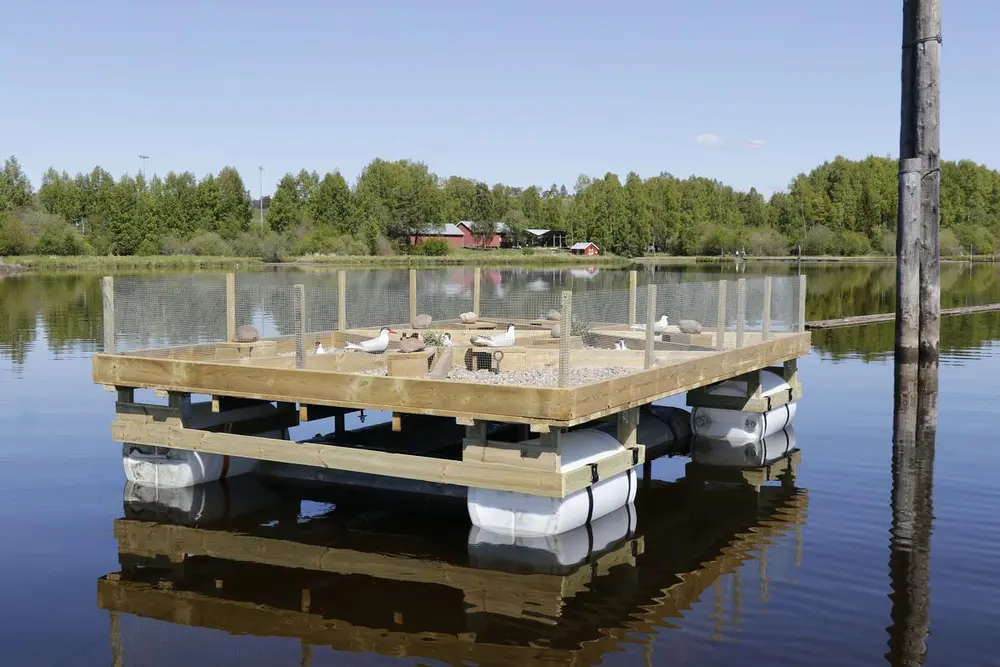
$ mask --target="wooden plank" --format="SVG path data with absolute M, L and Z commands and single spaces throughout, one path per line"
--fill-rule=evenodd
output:
M 574 491 L 589 485 L 582 483 L 581 473 L 564 482 L 564 474 L 544 472 L 512 466 L 472 461 L 458 461 L 304 442 L 295 444 L 268 438 L 202 431 L 165 423 L 139 423 L 117 418 L 112 424 L 112 439 L 116 441 L 256 459 L 268 461 L 308 465 L 332 469 L 499 490 L 551 497 L 564 497 L 566 487 Z M 621 471 L 622 457 L 614 453 L 601 466 L 602 479 Z M 590 468 L 584 472 L 590 480 Z
M 634 447 L 637 443 L 637 431 L 639 416 L 639 408 L 630 408 L 621 412 L 617 413 L 616 419 L 617 425 L 617 435 L 619 443 L 626 447 Z
M 801 333 L 805 331 L 806 299 L 807 290 L 806 279 L 806 274 L 799 275 L 799 282 L 797 315 L 796 331 Z
M 231 342 L 235 340 L 236 323 L 236 298 L 235 273 L 226 273 L 226 340 Z
M 645 340 L 645 346 L 644 367 L 648 369 L 653 365 L 653 353 L 655 337 L 654 331 L 656 316 L 656 292 L 657 286 L 651 281 L 647 286 L 647 304 Z
M 686 402 L 687 407 L 707 407 L 758 413 L 762 413 L 801 399 L 802 395 L 802 386 L 794 383 L 788 391 L 766 397 L 758 395 L 753 397 L 727 396 L 714 396 L 701 391 L 692 391 L 687 393 Z

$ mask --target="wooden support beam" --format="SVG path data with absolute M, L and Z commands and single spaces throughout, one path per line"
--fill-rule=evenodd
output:
M 480 314 L 481 294 L 481 268 L 477 266 L 474 269 L 473 302 L 473 306 L 472 311 L 478 315 Z
M 393 413 L 391 423 L 392 431 L 397 432 L 402 431 L 402 415 L 399 413 Z
M 754 397 L 738 396 L 723 396 L 711 395 L 701 390 L 689 391 L 686 397 L 686 405 L 690 407 L 705 407 L 759 413 L 763 413 L 800 399 L 802 395 L 802 387 L 798 384 L 792 384 L 788 391 L 765 397 L 760 396 L 759 390 Z
M 570 358 L 570 343 L 572 324 L 572 292 L 568 290 L 563 290 L 561 297 L 560 344 L 559 350 L 558 373 L 558 387 L 565 387 L 569 385 Z
M 806 274 L 799 275 L 798 303 L 797 314 L 797 322 L 795 331 L 800 333 L 805 331 L 806 301 L 806 296 L 807 292 L 806 285 Z
M 235 341 L 236 321 L 236 298 L 235 273 L 226 273 L 226 341 L 231 342 Z
M 568 473 L 546 472 L 520 466 L 470 461 L 461 461 L 305 442 L 296 443 L 261 437 L 189 429 L 175 423 L 142 422 L 119 418 L 112 423 L 112 439 L 122 442 L 304 465 L 387 476 L 560 498 L 628 469 L 644 461 L 644 448 L 638 444 L 636 448 L 610 455 L 590 466 Z
M 618 413 L 616 417 L 617 425 L 617 435 L 619 443 L 626 447 L 634 447 L 637 443 L 637 430 L 639 418 L 639 407 L 628 409 Z

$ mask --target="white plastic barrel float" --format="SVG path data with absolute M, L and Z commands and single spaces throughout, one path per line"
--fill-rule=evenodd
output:
M 258 460 L 240 457 L 123 443 L 122 460 L 126 478 L 130 482 L 140 485 L 169 488 L 182 488 L 233 477 L 253 472 L 258 464 Z M 287 428 L 260 434 L 259 437 L 287 439 Z
M 691 458 L 693 462 L 708 465 L 747 468 L 757 468 L 766 466 L 786 456 L 796 448 L 796 440 L 793 426 L 788 427 L 759 441 L 749 442 L 741 440 L 696 438 L 692 443 Z
M 517 536 L 495 533 L 489 530 L 473 526 L 468 534 L 470 563 L 474 566 L 483 568 L 528 570 L 534 573 L 554 573 L 579 564 L 587 562 L 611 549 L 634 533 L 636 525 L 635 507 L 630 503 L 590 523 L 557 535 L 531 536 Z
M 691 418 L 692 429 L 695 435 L 713 439 L 748 440 L 760 440 L 776 433 L 793 423 L 796 412 L 796 400 L 763 413 L 738 411 L 718 408 L 696 407 L 692 409 Z M 760 372 L 761 378 L 761 396 L 765 398 L 789 392 L 790 387 L 781 375 L 765 370 Z M 745 396 L 747 381 L 727 380 L 705 390 L 707 394 L 715 396 Z
M 632 502 L 636 493 L 636 474 L 633 467 L 624 472 L 562 498 L 555 498 L 503 491 L 474 488 L 468 488 L 467 501 L 470 518 L 474 526 L 504 535 L 528 536 L 555 535 L 567 532 L 608 514 Z M 566 473 L 597 461 L 624 449 L 617 439 L 606 433 L 593 429 L 582 429 L 562 434 L 561 472 Z M 539 443 L 538 439 L 524 441 L 528 444 Z

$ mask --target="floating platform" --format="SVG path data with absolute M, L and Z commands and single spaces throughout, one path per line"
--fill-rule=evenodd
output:
M 513 534 L 537 534 L 528 517 L 538 513 L 554 520 L 534 523 L 557 535 L 614 510 L 634 498 L 634 468 L 648 461 L 647 449 L 664 441 L 639 423 L 642 410 L 664 436 L 677 430 L 665 422 L 652 421 L 652 403 L 687 392 L 689 405 L 753 416 L 795 401 L 801 394 L 796 361 L 810 351 L 810 335 L 800 317 L 779 327 L 771 320 L 771 278 L 756 287 L 737 280 L 736 298 L 726 306 L 727 282 L 687 284 L 693 295 L 684 298 L 680 286 L 669 285 L 668 302 L 714 316 L 717 326 L 666 325 L 652 283 L 646 291 L 645 326 L 639 322 L 634 274 L 631 292 L 562 293 L 560 318 L 478 317 L 473 329 L 458 318 L 435 321 L 433 330 L 410 326 L 418 319 L 415 272 L 410 272 L 410 322 L 347 327 L 344 279 L 335 306 L 323 304 L 324 310 L 339 310 L 334 330 L 307 331 L 306 288 L 298 284 L 288 291 L 293 335 L 260 336 L 254 327 L 237 326 L 237 291 L 234 275 L 226 276 L 224 340 L 117 351 L 113 284 L 105 280 L 105 336 L 112 350 L 93 356 L 93 380 L 118 394 L 112 438 L 132 446 L 193 452 L 205 457 L 242 460 L 289 464 L 475 489 L 492 505 L 470 499 L 470 514 L 482 529 L 506 525 Z M 374 411 L 391 413 L 391 433 L 371 438 L 345 428 L 347 415 Z M 334 430 L 299 441 L 264 436 L 333 417 Z M 513 323 L 517 332 L 513 344 L 484 348 L 473 343 L 476 336 L 497 336 Z M 167 405 L 138 401 L 135 393 L 146 389 L 167 397 Z M 380 337 L 379 351 L 347 350 L 346 345 Z M 412 334 L 422 334 L 423 349 L 409 351 L 405 345 Z M 628 301 L 619 322 L 608 313 Z M 802 304 L 804 279 L 792 284 Z M 772 375 L 786 391 L 768 390 Z M 717 304 L 706 304 L 702 293 L 716 294 Z M 754 307 L 750 313 L 751 295 L 765 295 Z M 615 489 L 607 499 L 602 489 Z

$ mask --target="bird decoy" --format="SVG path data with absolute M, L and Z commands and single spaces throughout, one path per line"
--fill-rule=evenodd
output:
M 668 327 L 668 318 L 664 313 L 661 318 L 654 323 L 653 327 L 654 333 L 661 333 Z M 646 330 L 646 324 L 637 323 L 631 326 L 631 330 Z
M 495 336 L 475 335 L 470 338 L 471 344 L 478 347 L 508 347 L 514 344 L 515 340 L 515 324 L 509 323 L 505 333 Z
M 382 327 L 377 337 L 356 343 L 349 342 L 345 345 L 345 349 L 350 350 L 357 350 L 372 353 L 382 353 L 387 349 L 389 341 L 389 334 L 396 332 L 387 327 Z

